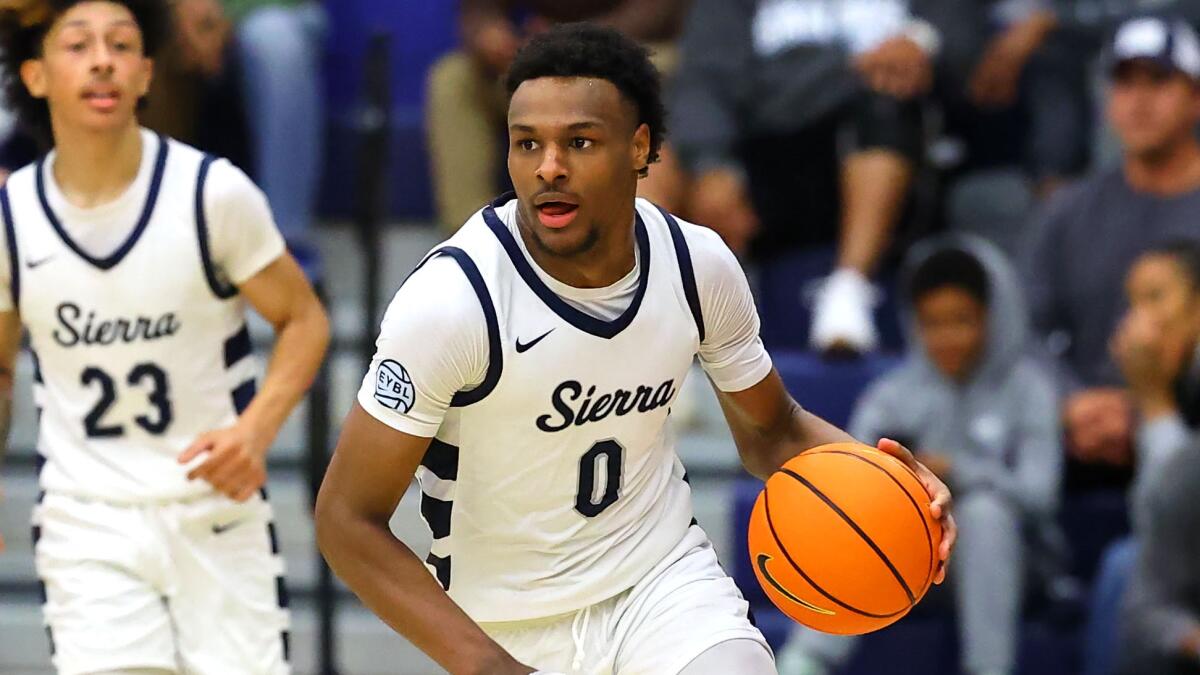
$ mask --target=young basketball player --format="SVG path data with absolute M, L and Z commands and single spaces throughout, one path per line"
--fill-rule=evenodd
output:
M 687 675 L 775 673 L 772 657 L 737 588 L 721 569 L 706 534 L 693 521 L 690 491 L 668 420 L 671 405 L 696 355 L 718 389 L 745 466 L 762 478 L 812 445 L 850 439 L 845 433 L 800 409 L 786 392 L 758 337 L 758 319 L 747 284 L 735 258 L 712 231 L 681 222 L 635 195 L 637 182 L 657 156 L 664 130 L 657 75 L 639 46 L 612 30 L 576 25 L 553 29 L 524 48 L 509 73 L 509 169 L 516 191 L 480 211 L 452 238 L 432 251 L 396 295 L 384 319 L 376 356 L 344 428 L 317 505 L 318 541 L 336 571 L 373 611 L 452 673 L 502 675 L 534 672 Z M 423 488 L 421 511 L 434 536 L 427 567 L 389 532 L 388 521 L 415 472 Z M 948 557 L 954 536 L 947 488 L 898 445 L 886 440 L 880 446 L 918 471 L 948 532 L 939 556 Z
M 0 260 L 0 357 L 8 385 L 23 325 L 35 355 L 34 398 L 40 412 L 41 497 L 34 513 L 35 561 L 46 592 L 45 616 L 59 673 L 137 673 L 272 674 L 288 672 L 282 570 L 264 492 L 265 455 L 280 426 L 307 389 L 322 359 L 329 332 L 323 310 L 296 263 L 286 252 L 262 193 L 233 165 L 138 127 L 136 107 L 150 84 L 153 56 L 166 28 L 168 5 L 162 0 L 7 0 L 0 5 L 0 46 L 7 100 L 31 127 L 48 132 L 54 149 L 41 160 L 14 173 L 0 192 L 0 214 L 5 232 Z M 247 303 L 274 325 L 278 341 L 261 391 L 257 392 L 246 318 Z

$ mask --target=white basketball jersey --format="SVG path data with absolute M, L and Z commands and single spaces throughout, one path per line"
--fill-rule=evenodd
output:
M 35 360 L 35 401 L 40 411 L 38 450 L 43 464 L 39 477 L 44 491 L 120 503 L 131 503 L 183 499 L 212 492 L 206 481 L 188 481 L 176 458 L 200 433 L 230 425 L 255 393 L 255 371 L 241 298 L 220 278 L 209 257 L 207 227 L 203 207 L 203 185 L 213 158 L 180 143 L 159 136 L 156 163 L 141 216 L 125 242 L 107 258 L 96 258 L 73 241 L 46 199 L 44 160 L 15 172 L 0 193 L 0 205 L 6 230 L 15 306 L 28 333 Z
M 479 296 L 488 325 L 490 362 L 483 385 L 457 395 L 417 474 L 424 494 L 421 511 L 435 539 L 427 563 L 452 598 L 477 621 L 507 621 L 551 616 L 594 604 L 633 586 L 677 545 L 693 520 L 691 498 L 667 416 L 701 342 L 702 323 L 688 248 L 678 223 L 648 202 L 638 200 L 636 233 L 641 275 L 632 305 L 612 322 L 598 319 L 569 305 L 545 286 L 496 211 L 515 208 L 516 202 L 502 199 L 477 215 L 431 256 L 450 256 L 459 264 Z M 388 378 L 384 362 L 377 377 Z

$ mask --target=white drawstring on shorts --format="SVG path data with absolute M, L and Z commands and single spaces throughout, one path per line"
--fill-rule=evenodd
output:
M 572 636 L 574 643 L 575 650 L 572 665 L 572 674 L 577 675 L 581 671 L 586 653 L 585 652 L 586 646 L 585 642 L 590 621 L 590 617 L 592 606 L 590 605 L 577 612 L 572 624 Z

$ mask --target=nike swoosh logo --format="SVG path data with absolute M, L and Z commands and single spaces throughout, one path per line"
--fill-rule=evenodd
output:
M 757 564 L 762 577 L 777 591 L 794 602 L 810 610 L 823 615 L 830 616 L 835 615 L 835 612 L 814 605 L 796 596 L 781 585 L 770 573 L 767 567 L 767 562 L 773 559 L 768 554 L 760 553 L 757 557 Z
M 56 256 L 53 254 L 35 261 L 33 260 L 27 261 L 26 264 L 27 269 L 31 270 L 41 266 L 46 263 L 52 260 Z
M 245 521 L 240 519 L 238 520 L 232 521 L 223 525 L 215 524 L 212 525 L 212 530 L 213 534 L 218 535 L 236 527 Z
M 553 328 L 540 336 L 527 343 L 522 343 L 519 337 L 516 343 L 516 349 L 517 353 L 524 353 L 533 347 L 555 330 Z

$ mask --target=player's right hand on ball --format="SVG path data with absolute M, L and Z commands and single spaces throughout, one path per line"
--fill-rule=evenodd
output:
M 265 457 L 269 441 L 263 441 L 263 434 L 257 433 L 242 422 L 230 427 L 202 434 L 178 457 L 178 463 L 186 465 L 207 452 L 207 457 L 187 474 L 189 480 L 201 479 L 209 483 L 219 492 L 236 501 L 245 501 L 255 494 L 265 483 L 267 478 Z
M 945 578 L 946 569 L 957 535 L 957 527 L 951 511 L 952 503 L 952 495 L 947 485 L 929 469 L 915 459 L 912 452 L 896 441 L 884 438 L 877 443 L 877 449 L 899 459 L 912 470 L 925 488 L 931 500 L 931 514 L 941 522 L 943 533 L 939 555 L 940 561 L 934 583 L 940 585 Z

